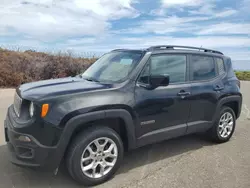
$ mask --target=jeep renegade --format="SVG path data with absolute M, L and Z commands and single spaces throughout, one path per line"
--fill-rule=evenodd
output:
M 104 182 L 113 176 L 122 162 L 124 151 L 134 149 L 149 144 L 193 133 L 202 132 L 218 143 L 226 142 L 230 139 L 235 129 L 236 119 L 240 116 L 242 100 L 242 95 L 240 91 L 240 82 L 236 77 L 232 67 L 231 59 L 218 51 L 202 48 L 162 45 L 164 46 L 154 46 L 144 50 L 136 50 L 118 49 L 105 54 L 86 70 L 83 74 L 72 77 L 47 80 L 24 84 L 17 88 L 14 100 L 14 104 L 9 107 L 4 125 L 5 129 L 5 137 L 9 150 L 11 163 L 21 166 L 53 170 L 57 169 L 63 159 L 71 176 L 78 182 L 84 185 L 96 185 Z

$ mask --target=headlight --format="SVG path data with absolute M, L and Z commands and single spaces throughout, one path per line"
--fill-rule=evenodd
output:
M 33 117 L 34 113 L 34 106 L 33 102 L 31 102 L 29 107 L 29 111 L 30 117 Z

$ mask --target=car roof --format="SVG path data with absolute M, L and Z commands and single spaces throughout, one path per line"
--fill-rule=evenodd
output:
M 182 53 L 188 54 L 207 55 L 211 56 L 215 56 L 223 58 L 230 58 L 225 56 L 224 55 L 222 52 L 215 50 L 211 49 L 188 46 L 163 45 L 159 45 L 157 46 L 152 46 L 146 49 L 140 49 L 142 50 L 136 49 L 117 49 L 112 51 L 125 51 L 144 52 L 149 52 L 153 54 L 168 53 L 175 53 L 184 54 Z
M 154 54 L 169 53 L 174 54 L 172 53 L 179 54 L 190 54 L 201 55 L 212 56 L 221 57 L 225 57 L 224 55 L 220 54 L 213 53 L 209 52 L 196 51 L 190 50 L 156 50 L 158 51 L 154 51 L 150 53 Z

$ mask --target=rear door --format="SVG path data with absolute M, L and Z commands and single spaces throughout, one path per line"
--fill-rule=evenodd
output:
M 191 105 L 190 116 L 188 120 L 188 128 L 187 132 L 190 133 L 200 131 L 204 131 L 212 126 L 212 122 L 218 101 L 224 90 L 224 85 L 222 79 L 225 74 L 224 63 L 223 65 L 223 60 L 219 58 L 215 58 L 211 56 L 197 55 L 190 55 L 189 58 L 190 59 L 189 64 L 189 78 L 191 82 L 191 91 L 192 95 L 191 99 Z

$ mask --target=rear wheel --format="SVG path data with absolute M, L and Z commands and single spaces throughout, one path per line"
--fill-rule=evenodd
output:
M 90 186 L 99 184 L 104 182 L 110 178 L 116 172 L 119 167 L 123 157 L 123 145 L 121 140 L 118 134 L 113 130 L 107 127 L 96 127 L 85 131 L 79 135 L 77 137 L 73 142 L 70 147 L 69 152 L 66 159 L 67 163 L 67 167 L 70 174 L 76 181 L 84 185 Z
M 213 141 L 220 143 L 227 142 L 232 136 L 234 132 L 235 128 L 236 121 L 236 117 L 234 111 L 229 107 L 224 106 L 221 110 L 219 117 L 213 127 L 208 132 Z

